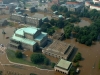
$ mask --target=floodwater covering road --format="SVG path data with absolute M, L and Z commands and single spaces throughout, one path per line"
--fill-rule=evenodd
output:
M 77 42 L 75 42 L 75 39 L 68 39 L 66 40 L 65 41 L 65 42 L 70 43 L 74 45 L 75 45 L 76 48 L 78 48 L 78 52 L 80 52 L 82 54 L 83 60 L 79 62 L 81 66 L 80 69 L 81 70 L 79 75 L 100 75 L 100 71 L 98 67 L 100 58 L 100 43 L 98 42 L 94 43 L 96 44 L 89 47 L 82 44 L 80 44 Z M 38 69 L 34 67 L 22 66 L 23 68 L 20 69 L 15 67 L 11 66 L 12 65 L 13 65 L 13 64 L 9 62 L 7 58 L 6 59 L 6 54 L 4 53 L 5 54 L 0 54 L 0 63 L 1 61 L 0 66 L 0 70 L 4 70 L 5 69 L 4 73 L 5 71 L 5 73 L 9 71 L 18 73 L 20 74 L 29 75 L 30 72 L 37 73 L 35 74 L 42 75 L 63 75 L 63 74 L 56 72 L 53 70 L 54 71 L 42 70 Z M 14 32 L 15 28 L 13 27 L 11 27 L 7 26 L 9 27 L 0 28 L 0 44 L 4 44 L 6 47 L 7 43 L 8 45 L 9 39 L 6 39 L 6 37 L 11 37 Z M 6 33 L 5 35 L 1 33 L 3 32 L 2 31 L 3 29 Z M 6 64 L 7 64 L 9 65 L 7 66 L 3 66 Z M 10 66 L 9 64 L 10 64 L 11 64 Z

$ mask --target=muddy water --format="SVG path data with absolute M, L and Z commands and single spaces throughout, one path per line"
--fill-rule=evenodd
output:
M 65 40 L 65 42 L 70 43 L 74 45 L 76 45 L 74 46 L 78 48 L 78 51 L 76 52 L 80 52 L 82 55 L 83 59 L 84 60 L 80 61 L 80 66 L 81 64 L 80 71 L 81 69 L 80 75 L 100 75 L 100 69 L 99 71 L 98 66 L 100 58 L 100 43 L 98 42 L 96 42 L 96 45 L 92 45 L 91 47 L 86 46 L 82 44 L 80 44 L 77 42 L 75 42 L 75 39 L 70 39 L 72 40 Z M 93 69 L 93 67 L 94 67 L 94 68 Z
M 7 44 L 9 41 L 10 40 L 5 38 L 7 37 L 11 37 L 14 32 L 14 29 L 16 28 L 12 27 L 4 27 L 0 28 L 0 44 L 3 43 L 1 44 L 7 45 Z M 3 29 L 6 33 L 7 34 L 2 34 Z
M 79 27 L 89 26 L 92 22 L 90 19 L 86 18 L 81 18 L 81 21 L 79 23 L 75 23 L 74 26 L 81 26 Z
M 100 43 L 98 42 L 96 42 L 96 44 L 91 46 L 91 47 L 86 46 L 82 44 L 80 44 L 77 42 L 75 42 L 75 39 L 69 39 L 68 41 L 68 39 L 63 42 L 65 42 L 70 43 L 74 45 L 76 46 L 74 47 L 78 48 L 78 51 L 76 52 L 80 52 L 82 54 L 83 60 L 79 62 L 81 66 L 80 69 L 81 70 L 80 75 L 100 75 L 100 69 L 99 71 L 98 66 L 100 58 Z M 7 67 L 5 65 L 6 72 L 8 70 L 17 71 L 15 72 L 20 72 L 21 73 L 22 72 L 24 74 L 28 74 L 27 75 L 31 72 L 33 72 L 39 75 L 63 75 L 63 74 L 53 71 L 44 71 L 37 69 L 34 67 L 35 68 L 26 67 L 27 70 L 25 70 L 11 67 L 12 66 Z M 4 27 L 4 28 L 0 28 L 0 43 L 4 44 L 5 46 L 9 41 L 10 40 L 5 38 L 7 37 L 11 37 L 14 32 L 13 32 L 15 28 L 13 27 Z M 2 56 L 2 60 L 1 57 L 1 54 L 0 56 L 0 63 L 2 61 L 2 63 L 7 64 L 8 63 L 9 65 L 9 62 L 6 58 L 6 56 Z M 51 60 L 56 62 L 59 61 L 54 58 L 47 56 L 48 58 L 53 59 Z M 7 33 L 4 35 L 2 33 L 2 29 L 5 29 L 3 30 Z M 0 64 L 0 69 L 3 69 L 1 65 Z M 25 72 L 27 71 L 27 73 Z

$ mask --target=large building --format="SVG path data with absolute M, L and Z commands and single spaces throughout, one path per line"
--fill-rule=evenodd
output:
M 54 66 L 55 71 L 62 72 L 60 73 L 67 74 L 68 75 L 70 70 L 72 66 L 72 63 L 69 61 L 63 60 L 65 59 L 60 59 L 60 60 L 55 67 Z
M 100 0 L 95 0 L 91 1 L 87 1 L 85 2 L 85 6 L 90 8 L 90 10 L 95 9 L 99 11 L 100 11 Z
M 74 46 L 63 42 L 58 40 L 54 40 L 52 44 L 46 48 L 45 48 L 42 50 L 43 54 L 44 54 L 55 57 L 55 58 L 59 58 L 60 60 L 60 58 L 64 59 L 68 59 L 72 52 L 73 52 L 74 48 Z
M 10 12 L 10 11 L 9 7 L 5 4 L 0 4 L 0 14 L 9 14 Z
M 41 29 L 40 28 L 32 27 L 24 27 L 26 28 L 21 28 L 16 30 L 14 34 L 11 38 L 10 44 L 8 44 L 12 47 L 20 49 L 27 49 L 33 51 L 34 51 L 39 47 L 44 47 L 47 43 L 47 38 L 48 40 L 47 33 L 41 32 Z
M 68 10 L 69 11 L 71 11 L 76 12 L 81 10 L 84 4 L 80 2 L 66 2 L 66 3 L 61 5 L 61 6 L 65 6 Z
M 41 19 L 31 17 L 27 16 L 25 16 L 18 14 L 12 14 L 10 17 L 11 20 L 17 21 L 23 23 L 30 24 L 36 27 L 38 27 L 39 23 Z

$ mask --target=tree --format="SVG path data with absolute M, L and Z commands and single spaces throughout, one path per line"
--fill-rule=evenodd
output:
M 55 63 L 52 62 L 51 65 L 52 69 L 53 67 L 54 69 Z
M 82 59 L 81 53 L 78 53 L 75 55 L 74 62 L 77 62 Z
M 47 29 L 47 33 L 50 35 L 51 35 L 56 31 L 52 28 L 48 28 L 50 29 Z
M 47 65 L 49 65 L 50 61 L 48 58 L 45 58 L 44 60 L 44 64 Z
M 36 10 L 35 7 L 31 7 L 30 10 L 31 13 L 38 11 Z
M 0 75 L 2 75 L 3 71 L 0 71 Z
M 17 58 L 22 58 L 23 56 L 22 52 L 21 51 L 17 51 L 16 50 L 15 55 Z
M 38 74 L 30 73 L 30 75 L 36 75 Z
M 36 64 L 44 62 L 44 59 L 47 58 L 43 55 L 38 53 L 36 54 L 32 54 L 30 58 L 33 63 Z
M 64 20 L 63 19 L 59 19 L 58 21 L 57 19 L 57 24 L 55 25 L 59 28 L 63 28 L 64 26 Z
M 92 45 L 92 40 L 90 39 L 88 40 L 84 43 L 88 46 Z
M 51 19 L 50 22 L 50 24 L 54 26 L 56 23 L 57 22 L 53 19 Z
M 76 62 L 75 66 L 78 67 L 80 66 L 79 63 L 80 62 Z
M 52 4 L 51 9 L 54 11 L 58 10 L 58 6 L 57 5 L 53 5 Z

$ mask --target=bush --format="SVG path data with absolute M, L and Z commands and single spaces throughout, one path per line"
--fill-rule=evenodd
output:
M 76 62 L 75 66 L 78 67 L 80 66 L 79 63 L 80 62 Z
M 49 65 L 50 61 L 48 58 L 45 58 L 44 60 L 44 64 L 47 65 Z
M 3 71 L 0 71 L 0 75 L 2 75 Z
M 21 51 L 17 51 L 16 50 L 15 55 L 17 58 L 22 58 L 23 56 L 22 52 Z
M 30 58 L 33 63 L 35 64 L 44 62 L 44 60 L 46 57 L 44 55 L 40 54 L 32 54 Z
M 54 69 L 55 63 L 52 62 L 51 65 L 52 69 L 53 67 Z
M 38 74 L 30 73 L 30 75 L 36 75 Z
M 77 62 L 82 59 L 81 53 L 77 53 L 74 59 L 74 62 Z

